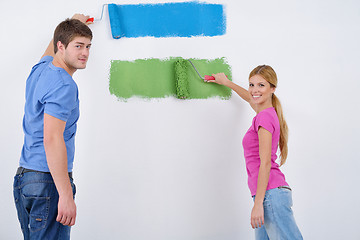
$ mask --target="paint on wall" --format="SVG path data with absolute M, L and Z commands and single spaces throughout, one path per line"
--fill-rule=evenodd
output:
M 181 37 L 204 36 L 213 36 L 224 35 L 226 31 L 226 18 L 223 5 L 219 4 L 209 4 L 194 1 L 194 2 L 167 3 L 159 4 L 147 4 L 125 5 L 109 4 L 108 7 L 111 29 L 113 38 L 117 39 L 123 37 L 127 37 L 132 38 L 149 36 L 158 37 Z
M 114 95 L 120 100 L 125 100 L 135 96 L 148 99 L 153 98 L 163 98 L 172 96 L 177 97 L 177 77 L 175 69 L 176 61 L 183 59 L 175 56 L 167 59 L 159 59 L 155 58 L 145 59 L 139 59 L 132 61 L 113 60 L 111 63 L 109 85 L 110 93 Z M 231 89 L 214 83 L 206 83 L 199 77 L 194 69 L 188 61 L 186 61 L 187 66 L 183 69 L 187 75 L 188 87 L 187 99 L 206 99 L 212 97 L 218 97 L 222 99 L 229 99 L 231 95 Z M 198 70 L 201 76 L 210 75 L 213 73 L 224 72 L 231 81 L 231 68 L 227 63 L 225 58 L 218 58 L 213 60 L 201 59 L 190 59 Z

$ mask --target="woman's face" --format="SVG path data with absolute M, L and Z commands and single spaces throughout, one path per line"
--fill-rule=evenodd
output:
M 266 81 L 262 76 L 258 75 L 253 75 L 249 80 L 249 85 L 248 92 L 250 93 L 251 101 L 255 104 L 259 105 L 266 104 L 272 104 L 272 95 L 275 91 L 275 87 L 272 87 L 269 82 Z

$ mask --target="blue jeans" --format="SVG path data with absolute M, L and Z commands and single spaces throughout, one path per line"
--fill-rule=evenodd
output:
M 70 228 L 72 227 L 62 225 L 62 224 L 56 221 L 58 205 L 58 193 L 53 180 L 51 174 L 47 173 L 33 172 L 26 172 L 15 176 L 13 189 L 15 204 L 17 209 L 18 217 L 24 237 L 24 240 L 43 240 L 47 239 L 52 240 L 66 240 L 70 239 Z M 70 179 L 74 196 L 75 198 L 76 188 L 72 179 Z
M 255 239 L 258 240 L 299 240 L 303 239 L 301 234 L 294 219 L 293 212 L 291 208 L 293 204 L 292 201 L 292 194 L 291 190 L 284 188 L 279 188 L 271 189 L 266 191 L 263 206 L 264 204 L 264 225 L 260 228 L 255 228 Z

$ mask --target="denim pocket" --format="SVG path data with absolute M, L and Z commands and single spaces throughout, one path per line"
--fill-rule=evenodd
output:
M 29 215 L 29 225 L 30 231 L 35 232 L 45 228 L 49 213 L 50 205 L 50 197 L 44 197 L 28 196 L 22 195 L 23 199 L 24 206 L 26 210 Z

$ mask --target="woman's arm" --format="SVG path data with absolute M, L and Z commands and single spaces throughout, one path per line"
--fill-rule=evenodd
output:
M 212 74 L 212 76 L 216 79 L 214 80 L 209 80 L 206 82 L 213 82 L 218 84 L 223 85 L 230 88 L 236 92 L 241 98 L 248 102 L 250 101 L 250 96 L 247 90 L 229 80 L 224 73 L 218 73 L 216 74 Z
M 207 82 L 217 83 L 218 84 L 223 85 L 230 88 L 234 91 L 244 100 L 249 103 L 254 110 L 255 110 L 254 107 L 251 102 L 251 97 L 248 91 L 242 87 L 229 80 L 224 73 L 218 73 L 216 74 L 212 74 L 212 76 L 216 79 L 214 80 L 208 80 Z
M 257 189 L 253 208 L 251 214 L 251 224 L 253 228 L 260 227 L 264 224 L 264 214 L 263 203 L 266 190 L 268 185 L 269 177 L 271 166 L 271 160 L 272 138 L 272 134 L 264 128 L 260 127 L 258 131 L 259 143 L 259 153 L 261 162 L 260 165 L 257 185 Z

